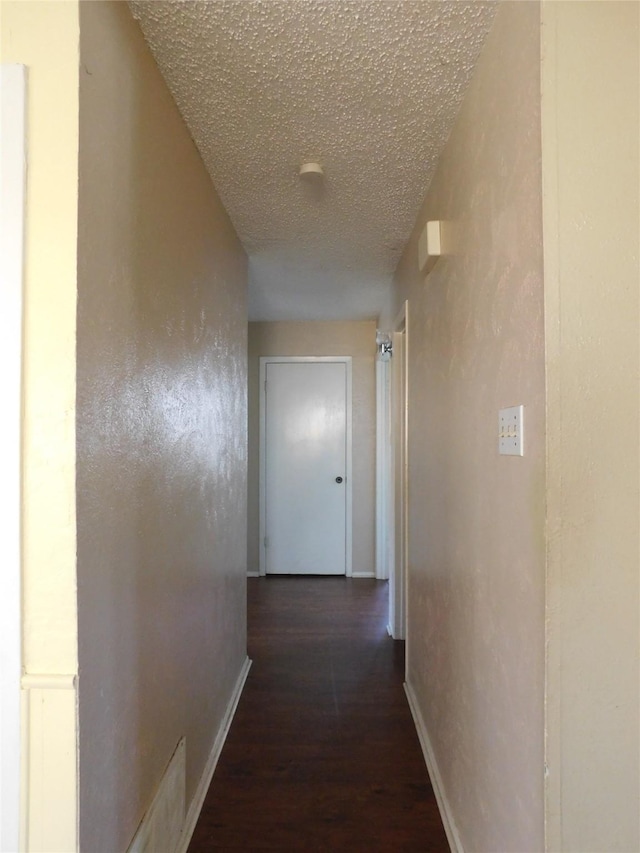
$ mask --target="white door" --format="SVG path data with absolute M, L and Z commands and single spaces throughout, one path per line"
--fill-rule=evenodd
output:
M 348 469 L 349 361 L 320 359 L 271 361 L 263 358 L 264 377 L 263 398 L 263 565 L 266 574 L 348 574 L 348 503 L 349 473 Z

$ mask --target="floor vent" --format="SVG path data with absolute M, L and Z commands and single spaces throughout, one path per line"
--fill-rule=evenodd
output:
M 186 749 L 184 737 L 179 742 L 163 776 L 153 802 L 144 817 L 129 848 L 128 853 L 175 853 L 179 844 L 185 818 Z

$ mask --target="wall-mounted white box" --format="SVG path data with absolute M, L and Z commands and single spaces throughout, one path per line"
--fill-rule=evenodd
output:
M 428 221 L 420 235 L 418 243 L 418 263 L 419 271 L 428 273 L 437 259 L 442 254 L 441 225 L 440 221 Z
M 499 454 L 504 455 L 524 456 L 523 429 L 523 405 L 519 405 L 499 410 Z

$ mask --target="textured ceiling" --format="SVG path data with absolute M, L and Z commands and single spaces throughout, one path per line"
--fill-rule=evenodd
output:
M 455 0 L 219 0 L 168 2 L 132 0 L 131 6 L 193 136 L 216 187 L 250 257 L 250 315 L 252 319 L 355 319 L 376 317 L 384 303 L 394 269 L 412 227 L 494 13 L 494 2 Z M 296 174 L 300 163 L 318 159 L 327 175 L 320 187 L 303 182 Z

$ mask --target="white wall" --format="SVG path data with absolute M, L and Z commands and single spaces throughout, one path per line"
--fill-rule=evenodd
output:
M 639 392 L 640 79 L 639 4 L 623 2 L 543 3 L 542 122 L 544 181 L 545 296 L 547 352 L 548 529 L 547 626 L 547 848 L 552 851 L 636 851 L 640 849 L 639 635 L 640 565 Z
M 375 573 L 375 384 L 376 324 L 372 321 L 351 322 L 254 322 L 249 324 L 249 455 L 248 566 L 250 571 L 259 572 L 259 361 L 261 356 L 343 355 L 352 357 L 353 437 L 353 573 Z

